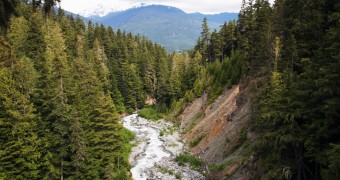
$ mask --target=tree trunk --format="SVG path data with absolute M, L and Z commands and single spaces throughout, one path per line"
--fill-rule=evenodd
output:
M 61 178 L 60 176 L 61 180 L 65 179 L 63 177 L 63 157 L 61 160 L 61 164 L 60 168 L 61 172 Z

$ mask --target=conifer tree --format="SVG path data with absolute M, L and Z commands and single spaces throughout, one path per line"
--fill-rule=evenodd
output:
M 44 39 L 44 35 L 41 29 L 43 23 L 43 19 L 39 13 L 33 13 L 30 19 L 29 24 L 30 27 L 25 40 L 23 43 L 23 49 L 27 57 L 33 60 L 35 69 L 39 72 L 39 73 L 44 74 L 46 73 L 46 69 L 44 67 L 44 54 L 46 46 L 45 43 Z
M 100 93 L 97 101 L 98 101 L 97 107 L 91 113 L 92 120 L 89 125 L 88 130 L 89 146 L 88 167 L 87 167 L 90 171 L 87 173 L 92 173 L 90 177 L 98 177 L 110 179 L 115 179 L 118 172 L 114 172 L 118 165 L 116 161 L 115 157 L 117 157 L 116 153 L 120 151 L 122 147 L 121 140 L 122 125 L 117 122 L 117 116 L 115 108 L 109 95 L 105 95 L 104 93 Z M 98 171 L 95 173 L 92 171 L 94 170 Z
M 29 22 L 23 17 L 19 17 L 17 18 L 12 18 L 12 19 L 9 30 L 8 37 L 17 57 L 23 56 L 25 51 L 25 44 L 22 42 L 25 42 L 27 38 L 30 27 Z
M 202 23 L 202 31 L 200 37 L 200 41 L 198 46 L 201 54 L 203 55 L 203 60 L 207 61 L 205 60 L 211 61 L 210 57 L 208 56 L 210 55 L 209 53 L 208 46 L 210 42 L 209 31 L 209 29 L 207 19 L 205 16 Z
M 5 67 L 1 63 L 0 68 L 1 79 L 0 82 L 0 176 L 6 179 L 10 179 L 14 177 L 18 179 L 35 179 L 39 177 L 39 159 L 41 154 L 38 150 L 40 143 L 36 132 L 37 124 L 37 117 L 34 113 L 35 110 L 33 104 L 29 101 L 29 97 L 18 89 L 20 82 L 15 82 L 13 79 L 13 71 L 9 68 Z M 23 71 L 18 73 L 24 73 Z
M 53 8 L 56 4 L 58 2 L 60 3 L 61 0 L 44 0 L 43 7 L 44 11 L 47 16 L 51 16 L 52 10 Z
M 171 59 L 164 54 L 166 54 L 164 50 L 165 49 L 159 48 L 161 47 L 156 47 L 156 54 L 157 54 L 156 58 L 155 69 L 156 79 L 155 98 L 157 99 L 158 103 L 164 103 L 168 105 L 171 103 L 170 87 L 169 83 L 170 71 L 170 61 Z
M 180 55 L 176 54 L 175 56 L 174 54 L 172 61 L 172 65 L 170 79 L 170 92 L 171 96 L 175 99 L 179 99 L 180 97 L 184 95 L 183 88 L 182 90 L 183 85 L 182 83 L 183 83 L 182 76 L 185 69 L 184 59 L 182 55 Z
M 24 56 L 18 60 L 13 68 L 13 78 L 16 83 L 17 81 L 17 89 L 23 94 L 31 101 L 33 97 L 36 89 L 36 86 L 39 75 L 35 69 L 32 60 Z
M 51 21 L 50 23 L 49 20 L 45 30 L 47 32 L 45 36 L 46 48 L 45 54 L 46 64 L 48 71 L 47 81 L 48 83 L 46 89 L 50 100 L 48 104 L 47 104 L 50 110 L 46 117 L 47 124 L 47 128 L 51 130 L 51 134 L 47 135 L 52 143 L 50 149 L 50 150 L 54 156 L 52 161 L 54 165 L 59 167 L 58 174 L 62 179 L 64 176 L 64 171 L 65 165 L 69 156 L 68 147 L 70 143 L 68 134 L 70 125 L 71 118 L 71 107 L 68 101 L 68 96 L 70 88 L 70 71 L 65 50 L 66 50 L 65 42 L 59 25 Z
M 149 52 L 149 51 L 144 45 L 143 50 L 141 65 L 142 66 L 141 73 L 143 80 L 144 88 L 146 93 L 152 96 L 154 95 L 155 88 L 154 85 L 155 78 L 154 65 L 154 60 Z
M 16 0 L 2 0 L 0 3 L 0 15 L 1 13 L 0 20 L 0 32 L 6 28 L 8 24 L 9 18 L 10 20 L 11 15 L 15 13 L 15 9 L 18 4 L 18 1 Z
M 97 38 L 94 42 L 93 49 L 88 56 L 90 58 L 90 62 L 91 62 L 98 77 L 102 85 L 103 90 L 106 92 L 108 92 L 109 88 L 109 70 L 107 64 L 108 64 L 108 60 L 103 47 L 101 45 Z M 93 55 L 94 56 L 92 60 L 91 55 Z

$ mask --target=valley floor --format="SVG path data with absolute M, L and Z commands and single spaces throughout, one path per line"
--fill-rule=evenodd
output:
M 194 179 L 201 180 L 205 179 L 203 175 L 198 172 L 193 170 L 188 166 L 179 166 L 175 159 L 177 155 L 184 152 L 184 145 L 181 141 L 180 135 L 171 123 L 160 120 L 156 122 L 147 120 L 138 116 L 137 114 L 133 114 L 122 119 L 122 122 L 125 127 L 136 134 L 135 140 L 132 143 L 136 144 L 132 151 L 129 160 L 133 167 L 130 171 L 134 180 L 144 180 L 148 179 L 163 180 L 181 179 L 185 180 Z

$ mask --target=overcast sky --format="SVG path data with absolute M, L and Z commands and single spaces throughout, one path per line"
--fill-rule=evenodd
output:
M 119 6 L 117 7 L 128 8 L 132 5 L 137 4 L 143 3 L 150 4 L 159 4 L 171 6 L 176 7 L 183 10 L 188 13 L 197 12 L 208 14 L 214 14 L 224 12 L 238 12 L 241 6 L 242 0 L 61 0 L 61 7 L 66 10 L 70 11 L 74 13 L 79 13 L 87 9 L 90 9 L 95 7 L 99 4 L 106 6 L 112 7 Z M 275 0 L 270 0 L 268 1 L 272 2 Z

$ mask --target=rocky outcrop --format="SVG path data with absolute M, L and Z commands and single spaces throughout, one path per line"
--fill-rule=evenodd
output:
M 156 104 L 156 99 L 149 95 L 147 95 L 147 97 L 145 101 L 145 104 L 150 106 Z
M 190 151 L 200 157 L 208 164 L 222 164 L 228 162 L 230 163 L 224 167 L 224 171 L 218 172 L 224 174 L 230 174 L 237 171 L 242 166 L 242 162 L 236 153 L 241 148 L 244 141 L 245 141 L 241 134 L 247 135 L 244 130 L 251 118 L 251 103 L 249 95 L 249 89 L 246 83 L 235 85 L 230 89 L 225 90 L 212 104 L 208 105 L 208 96 L 204 95 L 200 98 L 193 101 L 190 105 L 186 107 L 183 113 L 178 117 L 181 122 L 181 126 L 185 143 L 189 147 Z M 220 180 L 224 178 L 216 178 Z M 216 176 L 219 177 L 226 177 L 224 176 Z M 233 156 L 232 160 L 229 158 Z

